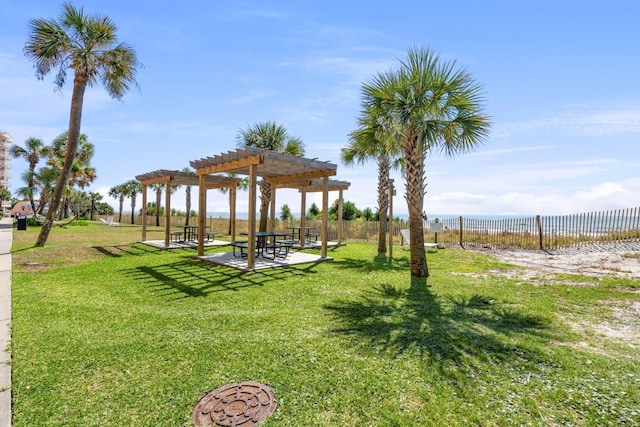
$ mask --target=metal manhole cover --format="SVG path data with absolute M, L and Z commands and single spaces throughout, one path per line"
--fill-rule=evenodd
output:
M 266 385 L 253 381 L 244 381 L 244 382 L 228 384 L 208 392 L 202 396 L 194 408 L 192 416 L 194 425 L 198 427 L 213 426 L 236 426 L 247 427 L 257 425 L 274 412 L 276 405 L 273 390 Z

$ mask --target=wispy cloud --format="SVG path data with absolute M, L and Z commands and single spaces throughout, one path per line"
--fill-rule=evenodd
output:
M 627 105 L 618 107 L 613 107 L 609 110 L 576 112 L 565 112 L 549 117 L 520 122 L 504 123 L 497 123 L 494 128 L 493 137 L 510 137 L 520 134 L 538 132 L 560 132 L 568 134 L 590 136 L 618 135 L 636 133 L 640 133 L 640 106 Z
M 246 95 L 230 99 L 228 103 L 235 104 L 243 104 L 253 102 L 262 99 L 270 97 L 277 93 L 273 91 L 250 90 Z

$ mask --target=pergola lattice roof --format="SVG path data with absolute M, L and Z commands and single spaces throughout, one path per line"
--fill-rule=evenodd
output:
M 250 175 L 250 166 L 255 166 L 255 175 L 263 178 L 266 182 L 275 183 L 292 182 L 332 176 L 336 174 L 337 166 L 331 163 L 296 156 L 253 147 L 247 147 L 238 150 L 197 160 L 191 161 L 190 165 L 197 170 L 199 174 L 208 174 L 224 172 L 245 175 Z
M 195 186 L 199 185 L 199 179 L 198 174 L 173 170 L 166 170 L 162 169 L 138 175 L 135 178 L 144 185 L 149 185 L 159 183 L 166 183 L 182 185 L 191 185 Z M 205 183 L 207 189 L 223 188 L 228 187 L 233 187 L 237 186 L 241 179 L 237 178 L 219 175 L 207 175 Z
M 313 179 L 309 180 L 306 180 L 289 182 L 285 182 L 275 185 L 276 188 L 281 189 L 285 188 L 292 189 L 298 189 L 301 193 L 302 191 L 309 192 L 319 192 L 323 191 L 322 185 L 323 187 L 322 179 Z M 346 190 L 350 187 L 350 182 L 337 180 L 328 180 L 328 191 L 333 191 Z

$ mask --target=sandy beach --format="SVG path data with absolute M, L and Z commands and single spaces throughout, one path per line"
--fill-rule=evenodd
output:
M 628 242 L 630 243 L 611 244 L 599 246 L 595 245 L 544 252 L 540 251 L 505 251 L 497 250 L 488 252 L 500 260 L 528 268 L 521 272 L 523 279 L 525 276 L 557 273 L 576 274 L 599 277 L 606 276 L 614 276 L 640 279 L 640 242 Z M 514 275 L 520 277 L 520 273 Z

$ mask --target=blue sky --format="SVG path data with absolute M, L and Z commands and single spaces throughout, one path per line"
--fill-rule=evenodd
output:
M 429 47 L 467 71 L 484 86 L 486 111 L 492 118 L 491 136 L 473 153 L 451 159 L 434 153 L 426 158 L 427 191 L 424 208 L 428 214 L 479 215 L 565 214 L 632 207 L 640 205 L 640 57 L 638 53 L 640 3 L 633 1 L 439 1 L 322 1 L 154 1 L 87 0 L 73 3 L 88 12 L 108 15 L 119 28 L 118 38 L 134 46 L 144 67 L 138 73 L 139 88 L 130 92 L 120 101 L 112 100 L 99 85 L 86 91 L 82 128 L 96 148 L 93 164 L 99 177 L 88 190 L 101 192 L 112 205 L 118 205 L 106 196 L 110 187 L 156 169 L 183 169 L 190 161 L 236 149 L 237 131 L 257 122 L 275 120 L 305 142 L 306 156 L 338 164 L 338 179 L 352 182 L 344 197 L 360 208 L 376 208 L 376 164 L 346 167 L 340 162 L 340 150 L 355 127 L 359 109 L 361 85 L 377 73 L 396 68 L 411 47 Z M 71 84 L 58 94 L 53 87 L 53 75 L 40 82 L 22 50 L 27 38 L 29 18 L 57 18 L 61 3 L 48 0 L 0 0 L 0 127 L 20 145 L 31 136 L 48 142 L 67 129 Z M 277 194 L 277 207 L 287 203 L 294 212 L 299 212 L 300 196 L 290 189 Z M 226 195 L 210 191 L 207 211 L 227 211 Z M 397 213 L 407 213 L 401 176 L 393 174 L 398 188 L 393 210 Z M 12 191 L 23 185 L 20 177 L 27 163 L 12 161 Z M 171 205 L 180 209 L 184 204 L 184 191 L 178 190 Z M 238 211 L 246 210 L 246 193 L 238 193 Z M 307 205 L 320 202 L 320 195 L 307 197 Z

